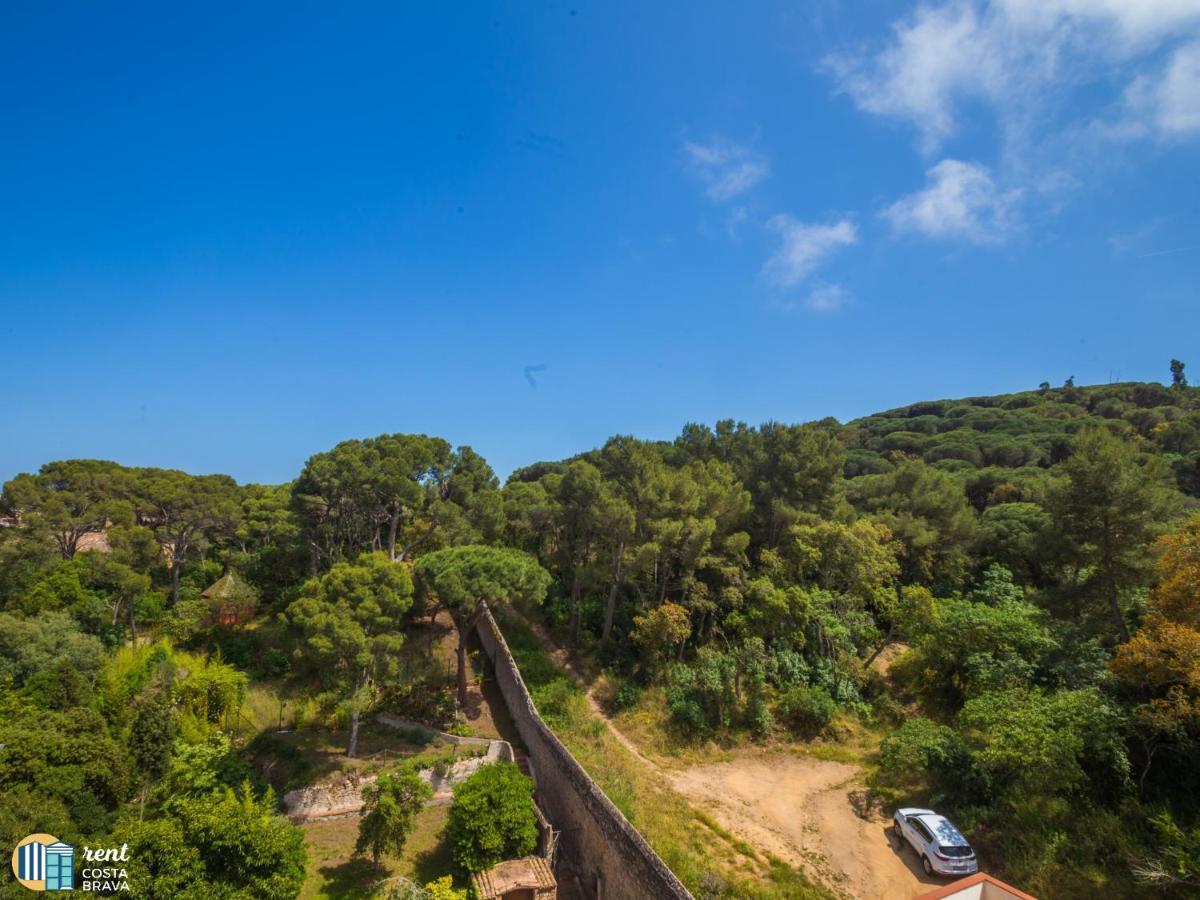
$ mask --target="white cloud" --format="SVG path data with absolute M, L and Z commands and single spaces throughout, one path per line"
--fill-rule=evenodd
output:
M 858 235 L 856 226 L 846 218 L 831 224 L 819 224 L 803 223 L 786 214 L 777 214 L 767 221 L 767 227 L 779 236 L 780 243 L 777 251 L 765 264 L 763 271 L 768 280 L 777 287 L 788 288 L 798 285 L 814 272 L 825 259 L 839 248 L 857 243 Z
M 1001 191 L 994 182 L 987 168 L 981 165 L 952 159 L 945 159 L 926 171 L 928 185 L 921 190 L 902 198 L 885 209 L 882 215 L 897 232 L 913 232 L 937 239 L 963 239 L 978 244 L 999 243 L 1011 234 L 1017 224 L 1016 205 L 1020 198 L 1020 191 Z
M 1121 118 L 1111 130 L 1118 137 L 1140 137 L 1152 134 L 1161 139 L 1182 138 L 1200 132 L 1200 41 L 1180 46 L 1159 71 L 1139 76 L 1126 91 L 1124 101 L 1125 109 Z
M 1036 123 L 1053 98 L 1066 90 L 1112 78 L 1116 65 L 1146 63 L 1145 57 L 1177 37 L 1200 34 L 1200 0 L 946 0 L 940 3 L 919 5 L 913 14 L 892 24 L 892 36 L 877 48 L 833 55 L 824 64 L 860 108 L 871 113 L 911 121 L 917 128 L 924 151 L 931 154 L 957 130 L 960 106 L 979 101 L 993 108 L 1010 139 Z M 1175 84 L 1183 91 L 1192 83 L 1185 56 Z M 1190 122 L 1191 108 L 1184 102 L 1183 124 Z
M 893 40 L 876 54 L 845 54 L 829 57 L 825 64 L 862 110 L 881 115 L 909 119 L 917 125 L 924 147 L 931 152 L 954 131 L 953 103 L 959 95 L 995 92 L 997 79 L 1002 75 L 1001 63 L 973 5 L 953 3 L 942 7 L 920 7 L 911 19 L 893 24 Z
M 818 312 L 832 312 L 842 307 L 849 299 L 849 292 L 839 284 L 822 284 L 813 288 L 807 300 L 807 306 L 811 309 Z
M 723 202 L 745 193 L 764 179 L 769 173 L 769 164 L 765 158 L 744 145 L 720 139 L 716 139 L 706 145 L 685 140 L 683 148 L 689 167 L 704 186 L 706 195 L 714 201 Z

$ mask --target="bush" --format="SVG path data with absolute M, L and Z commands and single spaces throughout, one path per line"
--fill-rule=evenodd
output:
M 781 696 L 778 705 L 779 716 L 794 729 L 809 734 L 819 733 L 829 726 L 837 712 L 837 704 L 825 688 L 818 686 L 799 685 L 790 689 Z
M 628 709 L 636 705 L 640 692 L 638 686 L 631 681 L 626 681 L 620 686 L 613 699 L 612 706 L 615 711 Z
M 287 654 L 277 648 L 269 648 L 262 657 L 258 668 L 264 678 L 276 678 L 285 676 L 290 672 L 291 666 L 290 660 Z
M 532 852 L 538 841 L 537 821 L 532 802 L 533 782 L 511 762 L 499 762 L 484 767 L 456 787 L 446 829 L 446 837 L 454 863 L 464 873 L 479 872 L 507 859 L 523 856 Z

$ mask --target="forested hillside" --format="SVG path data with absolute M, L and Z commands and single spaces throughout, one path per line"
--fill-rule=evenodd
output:
M 313 727 L 348 728 L 351 757 L 362 715 L 382 708 L 451 726 L 464 694 L 464 656 L 452 678 L 404 656 L 423 617 L 443 607 L 466 634 L 479 594 L 502 584 L 615 679 L 614 709 L 641 709 L 676 744 L 835 741 L 855 728 L 879 739 L 872 784 L 884 800 L 927 802 L 952 815 L 996 871 L 1042 896 L 1193 895 L 1200 885 L 1200 496 L 1200 389 L 1187 387 L 1180 364 L 1172 384 L 1067 385 L 1001 396 L 924 402 L 849 422 L 687 425 L 673 442 L 615 436 L 598 449 L 517 470 L 503 486 L 477 452 L 418 434 L 347 441 L 312 457 L 290 485 L 271 486 L 86 460 L 52 462 L 3 486 L 0 560 L 0 836 L 10 844 L 31 831 L 130 843 L 154 864 L 143 886 L 170 897 L 172 880 L 205 879 L 246 896 L 295 896 L 304 877 L 304 849 L 292 825 L 270 814 L 276 803 L 243 732 L 244 707 L 256 684 L 283 682 L 306 703 Z M 494 576 L 486 589 L 464 590 L 463 573 L 486 562 Z M 231 844 L 247 848 L 239 866 L 222 859 Z M 893 659 L 886 679 L 872 664 L 885 650 Z M 228 572 L 222 591 L 201 593 Z

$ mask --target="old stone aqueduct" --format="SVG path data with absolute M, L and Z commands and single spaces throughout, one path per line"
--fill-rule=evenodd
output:
M 559 859 L 577 874 L 587 895 L 602 900 L 690 899 L 692 895 L 590 777 L 541 718 L 501 632 L 490 612 L 485 609 L 476 627 L 480 643 L 494 665 L 496 681 L 529 758 L 535 785 L 535 799 L 558 834 Z

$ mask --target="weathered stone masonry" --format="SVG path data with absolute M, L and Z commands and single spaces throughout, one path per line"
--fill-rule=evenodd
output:
M 584 880 L 584 887 L 602 900 L 692 900 L 689 892 L 590 777 L 541 718 L 501 632 L 489 610 L 485 610 L 476 629 L 482 646 L 494 664 L 496 680 L 517 730 L 527 750 L 535 777 L 537 802 L 560 834 L 559 847 Z

